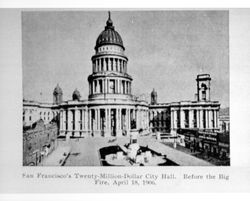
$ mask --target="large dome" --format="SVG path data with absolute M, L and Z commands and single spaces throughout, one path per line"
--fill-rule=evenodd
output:
M 96 41 L 96 44 L 95 49 L 96 49 L 101 46 L 104 45 L 112 44 L 121 46 L 124 49 L 123 43 L 122 39 L 120 35 L 114 28 L 113 23 L 110 16 L 110 11 L 109 13 L 109 17 L 106 23 L 105 30 L 101 32 L 101 33 L 98 37 Z

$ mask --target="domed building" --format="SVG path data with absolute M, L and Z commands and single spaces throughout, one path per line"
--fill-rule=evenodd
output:
M 218 114 L 220 107 L 219 101 L 211 101 L 210 92 L 211 87 L 210 84 L 211 79 L 209 74 L 205 74 L 197 75 L 196 83 L 196 99 L 191 101 L 184 101 L 168 103 L 158 103 L 158 95 L 154 88 L 151 94 L 151 103 L 141 100 L 133 95 L 132 88 L 133 78 L 129 74 L 128 59 L 125 53 L 125 47 L 121 36 L 115 29 L 113 22 L 109 13 L 104 29 L 97 38 L 94 50 L 94 54 L 91 59 L 92 65 L 92 72 L 87 79 L 89 90 L 87 100 L 81 99 L 80 93 L 77 89 L 73 92 L 71 100 L 63 101 L 63 91 L 58 84 L 53 92 L 53 104 L 46 104 L 29 101 L 24 101 L 23 106 L 23 121 L 25 125 L 30 125 L 37 120 L 42 119 L 47 123 L 56 116 L 59 118 L 59 136 L 66 137 L 93 137 L 128 136 L 131 132 L 140 130 L 140 133 L 156 132 L 167 133 L 176 136 L 184 130 L 204 130 L 213 132 L 219 129 L 218 120 Z
M 75 137 L 100 136 L 127 136 L 133 129 L 140 129 L 144 132 L 148 132 L 148 106 L 147 102 L 137 100 L 132 94 L 132 78 L 128 73 L 127 62 L 128 64 L 128 59 L 125 54 L 125 48 L 121 36 L 115 29 L 109 12 L 109 16 L 104 29 L 97 38 L 95 48 L 94 46 L 95 53 L 92 57 L 92 74 L 88 76 L 89 91 L 88 100 L 80 101 L 80 94 L 77 90 L 72 94 L 73 101 L 68 101 L 59 105 L 60 109 L 60 135 L 63 136 Z
M 80 101 L 81 96 L 79 91 L 76 89 L 75 89 L 72 95 L 72 100 L 75 101 Z

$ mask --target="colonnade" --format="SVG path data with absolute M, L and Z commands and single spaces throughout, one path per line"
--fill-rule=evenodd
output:
M 145 130 L 148 129 L 148 110 L 144 109 L 140 109 L 121 107 L 106 107 L 104 108 L 100 107 L 86 108 L 88 107 L 81 108 L 75 107 L 77 108 L 69 108 L 66 110 L 60 110 L 60 135 L 64 136 L 66 135 L 78 137 L 97 136 L 106 136 L 104 137 L 113 136 L 117 136 L 128 135 L 132 129 L 141 129 Z M 131 122 L 135 122 L 135 128 L 133 128 L 133 123 Z
M 176 109 L 172 108 L 171 111 L 171 127 L 173 131 L 173 129 L 182 128 L 190 128 L 209 129 L 217 129 L 218 127 L 218 117 L 219 109 L 207 108 L 209 109 L 204 108 L 200 109 L 186 109 L 182 108 L 180 109 Z
M 122 73 L 127 73 L 127 61 L 124 59 L 119 58 L 121 57 L 117 57 L 111 56 L 113 57 L 99 57 L 94 59 L 93 62 L 93 73 L 108 71 L 114 71 Z
M 89 83 L 89 94 L 100 94 L 104 93 L 121 94 L 131 94 L 132 92 L 131 81 L 125 80 L 126 79 L 112 78 L 96 78 L 96 79 Z

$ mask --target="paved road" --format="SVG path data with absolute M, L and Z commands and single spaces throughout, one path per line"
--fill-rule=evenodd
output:
M 57 149 L 56 149 L 46 158 L 42 161 L 41 166 L 61 166 L 62 162 L 63 163 L 70 152 L 70 146 L 64 145 L 60 145 L 62 146 L 57 147 Z
M 75 139 L 70 139 L 71 152 L 70 156 L 66 160 L 65 166 L 100 166 L 99 153 L 99 149 L 103 147 L 114 145 L 123 145 L 129 142 L 129 138 L 125 138 L 123 137 L 116 140 L 112 142 L 111 138 L 97 138 Z M 208 162 L 188 154 L 167 146 L 159 142 L 155 139 L 150 137 L 142 137 L 138 139 L 138 143 L 143 146 L 147 146 L 151 149 L 161 153 L 166 154 L 168 158 L 181 166 L 212 166 L 212 164 Z

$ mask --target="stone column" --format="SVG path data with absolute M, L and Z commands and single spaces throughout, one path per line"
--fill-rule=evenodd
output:
M 87 131 L 88 129 L 88 110 L 86 106 L 85 107 L 83 111 L 83 117 L 84 131 Z
M 209 126 L 208 124 L 209 128 L 209 129 L 213 129 L 213 112 L 210 108 L 210 110 L 208 110 L 209 122 Z
M 98 72 L 98 59 L 94 60 L 96 61 L 95 70 L 95 72 Z
M 185 113 L 183 109 L 181 109 L 180 116 L 181 128 L 185 128 Z
M 128 109 L 128 133 L 130 133 L 131 127 L 131 122 L 130 109 Z
M 77 109 L 75 109 L 75 135 L 76 137 L 80 137 L 80 132 L 79 134 L 80 128 L 80 111 Z
M 72 136 L 72 132 L 73 118 L 72 110 L 68 109 L 68 131 L 67 135 Z
M 214 128 L 217 128 L 216 121 L 216 110 L 213 110 L 213 114 L 214 124 Z
M 98 113 L 97 118 L 98 116 L 97 120 L 98 122 L 97 124 L 98 128 L 97 126 L 99 136 L 101 136 L 101 118 L 100 111 L 101 113 L 100 109 L 101 108 L 97 109 L 97 115 Z
M 107 63 L 107 70 L 110 71 L 111 69 L 111 63 L 110 58 L 107 58 L 108 62 Z
M 95 72 L 97 72 L 98 65 L 97 61 L 98 62 L 96 58 L 95 63 L 94 73 Z
M 98 113 L 97 109 L 93 110 L 95 111 L 95 125 L 94 130 L 97 131 L 98 129 Z
M 106 93 L 109 93 L 109 79 L 107 79 L 107 89 Z
M 61 133 L 63 126 L 63 111 L 61 109 L 59 114 L 61 115 L 59 115 L 60 119 L 60 133 Z
M 194 111 L 195 110 L 191 109 L 189 111 L 189 128 L 194 128 Z
M 88 128 L 89 132 L 91 132 L 93 131 L 92 124 L 92 111 L 91 110 L 93 109 L 89 109 L 88 112 L 89 119 L 88 124 L 89 122 L 88 126 L 89 130 Z
M 63 114 L 62 112 L 63 116 L 63 120 L 62 129 L 64 132 L 65 134 L 66 126 L 66 122 L 67 124 L 66 119 L 66 110 L 63 110 Z
M 103 70 L 106 71 L 107 71 L 106 64 L 106 58 L 104 56 L 103 61 Z
M 105 71 L 104 70 L 104 58 L 101 58 L 101 72 Z
M 216 119 L 215 117 L 216 127 L 217 129 L 219 127 L 218 123 L 218 119 L 219 115 L 218 116 L 219 111 L 217 109 L 215 112 Z
M 91 94 L 91 83 L 89 81 L 89 94 Z
M 90 94 L 93 94 L 93 81 L 91 81 L 90 84 L 90 92 L 91 90 Z
M 208 109 L 204 110 L 205 111 L 206 123 L 205 125 L 207 130 L 209 127 L 209 118 Z
M 142 109 L 141 116 L 141 126 L 143 130 L 145 127 L 145 111 L 146 110 Z
M 135 115 L 136 125 L 136 129 L 139 129 L 139 120 L 138 109 L 135 109 Z
M 115 62 L 115 58 L 112 58 L 112 63 L 113 71 L 116 71 Z
M 116 71 L 119 72 L 119 71 L 118 58 L 116 60 Z
M 118 123 L 117 136 L 122 136 L 121 122 L 121 117 L 122 115 L 120 107 L 118 110 L 118 117 L 117 115 Z
M 118 109 L 116 108 L 115 107 L 115 111 L 116 123 L 116 131 L 118 131 L 119 123 Z M 116 136 L 118 133 L 119 132 L 116 132 Z
M 142 123 L 142 118 L 143 112 L 141 108 L 139 111 L 139 128 L 138 126 L 139 129 L 142 128 L 143 124 L 142 126 L 143 121 Z
M 197 120 L 196 118 L 197 125 L 197 128 L 200 128 L 200 110 L 198 108 L 196 111 L 196 116 Z
M 122 74 L 122 59 L 120 59 L 120 68 L 119 69 Z
M 106 79 L 103 79 L 103 93 L 106 93 Z
M 110 131 L 110 108 L 108 108 L 107 111 L 107 118 L 106 116 L 107 120 L 107 125 L 106 123 L 107 131 L 111 132 Z M 110 134 L 110 133 L 109 132 L 109 134 Z
M 126 116 L 125 117 L 126 121 L 125 119 L 126 123 L 126 128 L 125 128 L 128 134 L 129 128 L 129 109 L 126 109 Z
M 101 59 L 99 57 L 98 62 L 98 72 L 102 71 L 101 70 Z
M 115 93 L 118 93 L 118 82 L 116 78 L 115 81 Z
M 82 131 L 85 131 L 85 125 L 86 119 L 85 121 L 86 115 L 85 117 L 86 113 L 85 115 L 85 109 L 82 109 L 82 117 L 81 122 L 82 120 L 81 124 L 82 122 Z
M 100 86 L 99 79 L 96 79 L 96 85 L 97 83 L 96 92 L 99 93 L 100 93 Z
M 204 125 L 203 120 L 203 114 L 204 110 L 201 109 L 200 112 L 200 129 L 204 129 L 203 123 Z
M 105 79 L 102 79 L 102 93 L 104 93 L 105 87 Z
M 111 133 L 110 132 L 110 123 L 109 119 L 110 113 L 110 109 L 108 108 L 109 109 L 105 109 L 105 114 L 106 128 L 105 137 L 109 137 Z
M 174 128 L 174 112 L 175 111 L 171 110 L 171 130 L 175 129 Z

